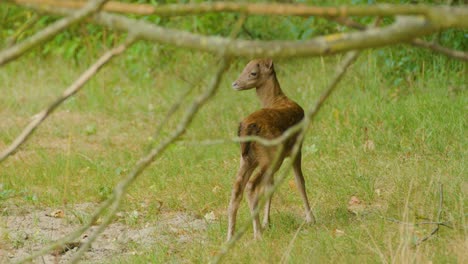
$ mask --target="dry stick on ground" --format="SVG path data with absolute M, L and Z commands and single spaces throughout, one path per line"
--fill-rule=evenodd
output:
M 292 161 L 296 157 L 301 143 L 308 128 L 326 100 L 334 90 L 348 68 L 357 58 L 360 52 L 358 51 L 352 51 L 347 53 L 345 58 L 337 68 L 336 73 L 330 84 L 324 91 L 314 105 L 305 115 L 304 119 L 299 124 L 294 126 L 289 129 L 281 136 L 273 140 L 267 140 L 256 137 L 248 137 L 236 138 L 242 141 L 254 141 L 264 145 L 269 145 L 273 142 L 282 147 L 281 143 L 288 139 L 292 135 L 291 131 L 301 131 L 292 150 L 290 158 Z M 289 163 L 288 165 L 275 183 L 272 188 L 266 190 L 261 200 L 257 209 L 251 217 L 249 221 L 239 228 L 230 241 L 224 243 L 219 252 L 212 260 L 211 263 L 219 263 L 222 259 L 243 235 L 250 225 L 252 220 L 259 212 L 264 203 L 274 192 L 286 178 L 291 167 L 292 163 Z M 271 176 L 271 172 L 266 174 L 266 177 Z M 286 134 L 287 136 L 282 136 Z M 278 140 L 280 138 L 283 140 Z
M 15 45 L 0 52 L 0 66 L 1 66 L 11 61 L 20 56 L 32 48 L 47 40 L 51 38 L 65 29 L 71 25 L 80 21 L 94 13 L 99 11 L 100 7 L 108 0 L 92 0 L 82 9 L 72 13 L 72 14 L 53 23 L 49 26 L 34 35 Z
M 392 222 L 405 225 L 414 226 L 426 224 L 435 225 L 437 226 L 426 236 L 422 238 L 415 243 L 415 247 L 426 241 L 438 232 L 440 228 L 440 226 L 444 226 L 450 228 L 454 228 L 446 221 L 442 222 L 441 220 L 441 216 L 443 208 L 443 186 L 441 183 L 439 186 L 439 203 L 437 217 L 436 221 L 425 222 L 415 223 L 411 223 L 398 220 L 397 219 L 380 216 L 383 219 Z
M 401 221 L 397 219 L 389 217 L 380 216 L 378 216 L 384 220 L 391 222 L 400 224 L 405 225 L 411 226 L 428 225 L 437 225 L 444 226 L 448 228 L 453 229 L 454 227 L 452 226 L 450 221 L 438 222 L 434 221 L 430 221 L 415 223 L 413 223 Z
M 134 37 L 129 37 L 126 42 L 107 52 L 94 64 L 89 68 L 70 86 L 65 90 L 61 96 L 56 99 L 42 111 L 35 115 L 33 119 L 21 133 L 4 151 L 0 153 L 0 163 L 17 150 L 32 134 L 39 125 L 60 105 L 67 99 L 75 94 L 107 63 L 115 56 L 120 54 L 132 44 L 134 40 Z
M 421 239 L 415 243 L 415 246 L 417 246 L 426 241 L 438 232 L 441 224 L 441 216 L 443 208 L 443 186 L 441 183 L 439 186 L 439 205 L 438 209 L 436 226 L 431 232 L 431 233 Z
M 468 61 L 468 52 L 465 52 L 448 48 L 435 43 L 428 42 L 418 38 L 416 38 L 408 42 L 414 46 L 426 48 L 442 54 L 452 58 L 464 61 Z M 366 30 L 367 26 L 357 22 L 349 18 L 344 17 L 342 18 L 332 18 L 332 20 L 342 25 L 352 28 L 360 30 Z
M 40 113 L 35 118 L 15 141 L 21 141 L 18 139 L 24 139 L 18 144 L 22 144 L 41 123 L 46 118 L 53 112 L 53 110 L 71 96 L 80 90 L 87 81 L 92 77 L 107 63 L 114 57 L 125 51 L 133 42 L 133 38 L 129 37 L 126 42 L 107 52 L 94 64 L 79 77 L 70 87 L 66 89 L 62 96 L 56 99 L 53 104 L 52 104 Z M 112 202 L 111 200 L 104 202 L 97 210 L 88 223 L 79 229 L 64 238 L 60 239 L 29 256 L 19 261 L 18 263 L 22 263 L 30 261 L 35 258 L 43 255 L 67 243 L 71 242 L 82 234 L 91 227 L 91 225 L 97 221 L 99 217 Z M 3 159 L 4 158 L 8 157 L 2 154 Z M 7 155 L 7 152 L 3 153 Z

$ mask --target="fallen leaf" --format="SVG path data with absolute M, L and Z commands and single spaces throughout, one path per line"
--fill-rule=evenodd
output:
M 289 180 L 288 183 L 289 187 L 292 189 L 296 189 L 295 181 L 293 180 Z
M 212 192 L 216 194 L 217 193 L 221 190 L 221 187 L 218 185 L 217 185 L 213 187 Z
M 364 151 L 368 151 L 371 152 L 375 150 L 375 145 L 373 141 L 369 139 L 368 139 L 364 142 L 364 146 L 363 144 Z
M 349 206 L 358 204 L 362 204 L 361 203 L 360 199 L 356 196 L 351 196 L 351 197 L 348 203 Z
M 341 237 L 341 236 L 345 235 L 345 232 L 341 230 L 335 228 L 332 232 L 333 236 L 337 237 Z
M 366 208 L 366 205 L 356 196 L 352 196 L 349 201 L 348 204 L 348 208 L 347 206 L 348 211 L 356 215 L 362 214 Z
M 374 191 L 379 198 L 382 194 L 381 189 L 375 189 Z
M 51 217 L 56 218 L 64 218 L 65 216 L 64 212 L 62 211 L 64 210 L 59 210 L 61 209 L 57 210 L 56 210 L 50 213 L 51 214 L 47 214 L 45 215 Z
M 214 212 L 212 211 L 210 212 L 206 214 L 205 213 L 204 219 L 208 222 L 213 222 L 217 220 L 217 218 Z

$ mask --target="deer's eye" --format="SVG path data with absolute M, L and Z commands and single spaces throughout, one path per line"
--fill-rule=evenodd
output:
M 257 74 L 256 72 L 251 72 L 250 75 L 255 77 Z

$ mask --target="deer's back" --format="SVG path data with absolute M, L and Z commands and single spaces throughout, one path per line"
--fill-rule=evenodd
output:
M 304 116 L 304 111 L 299 105 L 291 101 L 291 103 L 285 106 L 270 108 L 263 108 L 251 114 L 240 123 L 238 136 L 258 136 L 267 139 L 273 139 L 279 137 L 290 127 L 300 122 Z M 242 156 L 247 157 L 251 157 L 257 159 L 261 157 L 269 158 L 275 150 L 277 148 L 266 148 L 255 142 L 246 142 L 241 144 Z M 289 155 L 290 149 L 296 140 L 296 136 L 293 136 L 286 142 L 285 155 Z
M 257 128 L 255 135 L 260 136 L 264 138 L 270 139 L 275 138 L 279 136 L 290 127 L 296 124 L 302 120 L 304 116 L 304 112 L 302 108 L 296 103 L 292 102 L 291 104 L 285 107 L 265 108 L 259 110 L 251 114 L 242 121 L 242 125 L 246 127 L 252 126 L 253 123 Z

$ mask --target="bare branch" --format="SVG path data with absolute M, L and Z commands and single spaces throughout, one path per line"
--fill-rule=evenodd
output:
M 75 263 L 79 261 L 81 257 L 96 239 L 110 223 L 119 207 L 127 189 L 137 178 L 157 157 L 163 153 L 165 149 L 184 133 L 198 111 L 215 93 L 219 86 L 222 77 L 229 65 L 231 59 L 223 55 L 219 68 L 214 77 L 210 85 L 206 91 L 195 99 L 192 104 L 185 113 L 177 128 L 169 137 L 154 148 L 145 156 L 139 160 L 132 171 L 121 181 L 117 184 L 112 194 L 103 204 L 98 211 L 94 213 L 93 218 L 102 216 L 104 209 L 108 210 L 101 223 L 95 231 L 90 235 L 85 243 L 81 244 L 80 248 L 72 258 L 71 263 Z M 231 37 L 235 37 L 240 29 L 245 20 L 245 16 L 242 16 L 237 24 L 234 28 Z M 31 256 L 23 261 L 28 261 L 49 251 L 43 250 Z M 54 243 L 55 247 L 69 241 L 68 236 L 59 243 Z M 82 228 L 83 232 L 88 229 Z M 48 249 L 52 247 L 49 245 Z
M 72 13 L 67 17 L 61 19 L 55 22 L 41 31 L 20 43 L 4 50 L 0 52 L 0 66 L 1 66 L 18 57 L 35 46 L 46 41 L 62 31 L 71 25 L 78 22 L 83 19 L 98 11 L 100 8 L 107 0 L 90 0 L 88 4 L 82 9 Z
M 64 91 L 62 95 L 57 98 L 48 106 L 43 110 L 34 116 L 33 120 L 28 125 L 21 133 L 5 150 L 0 153 L 0 163 L 17 150 L 29 137 L 42 122 L 60 105 L 67 99 L 75 94 L 107 63 L 114 57 L 120 54 L 132 44 L 135 38 L 129 37 L 126 42 L 107 52 L 94 64 L 89 68 L 70 86 Z
M 164 152 L 166 148 L 178 138 L 185 133 L 187 127 L 189 126 L 199 109 L 214 95 L 218 88 L 224 73 L 227 69 L 230 63 L 230 58 L 226 56 L 223 56 L 219 67 L 208 89 L 193 101 L 192 105 L 188 108 L 177 128 L 167 139 L 154 148 L 145 156 L 139 160 L 132 171 L 127 176 L 124 180 L 120 181 L 114 190 L 113 195 L 108 200 L 113 202 L 107 205 L 110 209 L 103 221 L 95 231 L 89 238 L 80 248 L 77 253 L 73 258 L 71 262 L 73 263 L 77 262 L 84 253 L 91 245 L 95 239 L 99 236 L 110 223 L 119 207 L 122 200 L 127 189 L 130 185 L 156 158 Z M 245 16 L 242 16 L 233 30 L 230 37 L 235 37 L 240 29 L 245 20 Z
M 421 39 L 415 39 L 411 41 L 412 45 L 420 47 L 427 48 L 440 53 L 449 57 L 465 61 L 468 61 L 468 52 L 466 52 L 450 49 L 435 43 L 428 42 Z
M 103 11 L 122 13 L 128 13 L 140 15 L 150 15 L 155 12 L 156 6 L 149 4 L 144 4 L 126 3 L 115 1 L 108 1 L 102 8 Z M 57 0 L 10 0 L 8 1 L 20 5 L 45 5 L 53 7 L 67 8 L 72 9 L 77 9 L 81 8 L 86 4 L 87 0 L 75 0 L 71 1 Z
M 462 7 L 437 6 L 421 5 L 392 5 L 386 4 L 355 6 L 323 7 L 300 4 L 264 3 L 214 2 L 209 3 L 189 4 L 180 4 L 162 5 L 155 9 L 154 14 L 163 16 L 186 15 L 192 15 L 213 12 L 231 12 L 242 13 L 250 15 L 279 15 L 314 16 L 336 17 L 357 16 L 385 16 L 408 15 L 423 15 L 439 23 L 439 20 L 445 20 L 444 25 L 467 27 L 468 23 L 464 17 L 468 16 L 468 7 Z M 445 17 L 448 15 L 454 15 L 457 19 Z
M 199 15 L 200 14 L 218 12 L 229 12 L 242 13 L 248 15 L 284 15 L 307 16 L 341 17 L 352 16 L 385 16 L 408 15 L 424 15 L 434 23 L 446 27 L 460 27 L 464 28 L 468 27 L 468 21 L 463 18 L 468 16 L 468 8 L 464 6 L 458 7 L 443 6 L 419 5 L 395 5 L 383 4 L 355 6 L 321 7 L 302 4 L 266 3 L 213 2 L 207 3 L 173 4 L 155 6 L 138 4 L 128 4 L 115 1 L 111 1 L 104 7 L 104 11 L 140 14 L 151 14 L 165 16 Z M 24 5 L 38 4 L 66 8 L 77 8 L 84 5 L 84 1 L 32 0 L 8 0 L 11 2 Z
M 195 49 L 220 54 L 224 53 L 229 56 L 258 57 L 266 56 L 273 57 L 287 57 L 310 56 L 329 55 L 351 50 L 378 47 L 397 43 L 410 40 L 416 36 L 426 35 L 436 31 L 438 29 L 431 25 L 423 18 L 399 18 L 396 23 L 385 28 L 377 29 L 370 29 L 365 31 L 331 35 L 332 36 L 319 37 L 304 41 L 256 41 L 240 40 L 232 41 L 227 38 L 208 36 L 208 37 L 178 30 L 167 29 L 148 23 L 141 21 L 137 21 L 119 15 L 103 14 L 94 15 L 94 20 L 99 24 L 123 31 L 133 32 L 140 38 L 147 40 L 165 44 L 171 44 L 179 47 Z
M 104 230 L 112 220 L 115 214 L 118 209 L 126 191 L 126 190 L 149 165 L 159 156 L 165 151 L 165 149 L 184 133 L 201 106 L 202 106 L 214 95 L 218 88 L 222 77 L 229 64 L 230 58 L 223 57 L 215 76 L 212 81 L 210 86 L 203 94 L 196 98 L 186 112 L 183 118 L 176 129 L 167 139 L 151 150 L 148 154 L 138 161 L 132 171 L 128 174 L 126 178 L 117 185 L 111 197 L 108 199 L 112 201 L 109 211 L 102 221 L 98 228 L 90 235 L 86 243 L 82 245 L 72 260 L 72 263 L 76 263 L 85 251 L 89 248 L 91 244 Z
M 420 47 L 427 48 L 440 53 L 449 57 L 457 59 L 464 61 L 468 61 L 468 53 L 466 52 L 450 49 L 442 46 L 438 44 L 425 41 L 419 38 L 417 38 L 410 41 L 410 43 L 414 46 Z M 367 26 L 357 22 L 349 18 L 332 18 L 331 20 L 335 21 L 340 24 L 354 29 L 363 30 L 367 29 Z
M 322 56 L 345 52 L 351 50 L 373 48 L 409 41 L 415 38 L 436 32 L 442 28 L 443 24 L 437 24 L 420 17 L 398 17 L 395 23 L 383 28 L 374 28 L 359 32 L 344 33 L 314 38 L 303 41 L 265 41 L 231 40 L 227 38 L 215 36 L 205 36 L 178 30 L 164 28 L 144 21 L 140 21 L 119 15 L 100 13 L 93 16 L 93 21 L 98 24 L 126 32 L 132 32 L 142 39 L 184 48 L 189 48 L 214 53 L 219 55 L 223 54 L 233 57 L 239 56 L 244 57 L 289 57 Z M 38 8 L 54 14 L 64 15 L 68 14 L 70 10 L 58 9 L 48 9 Z

